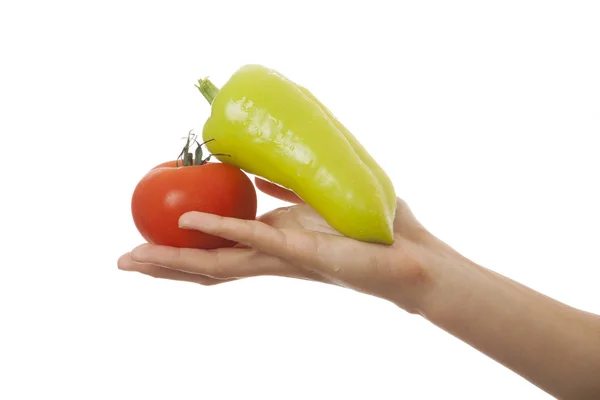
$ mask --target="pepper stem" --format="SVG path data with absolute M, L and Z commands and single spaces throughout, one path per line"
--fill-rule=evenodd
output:
M 207 78 L 203 79 L 199 79 L 197 85 L 195 85 L 211 106 L 215 98 L 219 91 L 219 89 Z

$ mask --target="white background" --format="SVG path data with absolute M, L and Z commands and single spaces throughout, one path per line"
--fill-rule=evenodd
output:
M 0 399 L 346 399 L 353 395 L 366 399 L 548 399 L 547 395 L 503 367 L 420 318 L 377 299 L 334 287 L 279 278 L 250 279 L 209 288 L 191 284 L 165 281 L 117 270 L 116 259 L 142 241 L 130 218 L 129 200 L 134 186 L 150 166 L 175 157 L 188 130 L 200 131 L 210 109 L 192 84 L 208 75 L 219 86 L 243 63 L 262 63 L 308 87 L 342 120 L 392 176 L 398 193 L 432 232 L 475 261 L 557 299 L 587 311 L 600 312 L 599 278 L 600 200 L 599 187 L 600 81 L 600 11 L 597 1 L 465 1 L 273 2 L 251 1 L 140 2 L 124 1 L 81 2 L 3 1 L 0 10 L 1 259 L 0 296 Z M 281 204 L 261 195 L 258 208 L 261 213 Z

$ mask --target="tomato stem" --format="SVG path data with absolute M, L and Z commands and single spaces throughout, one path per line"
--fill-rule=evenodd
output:
M 225 156 L 232 157 L 228 154 L 209 154 L 206 159 L 202 159 L 203 153 L 202 146 L 209 142 L 210 142 L 216 139 L 211 139 L 207 140 L 202 143 L 199 143 L 196 138 L 197 136 L 190 130 L 187 137 L 186 143 L 184 147 L 177 158 L 176 163 L 176 167 L 179 167 L 180 158 L 182 162 L 182 166 L 202 165 L 208 162 L 212 156 Z M 195 143 L 197 147 L 193 153 L 190 151 L 190 147 Z
M 219 91 L 219 89 L 207 78 L 203 79 L 199 79 L 197 85 L 195 85 L 208 102 L 211 106 L 215 98 Z
M 188 166 L 190 162 L 190 158 L 194 159 L 193 158 L 193 156 L 189 152 L 190 144 L 190 140 L 193 135 L 193 139 L 195 142 L 195 134 L 192 134 L 192 130 L 189 130 L 187 138 L 186 143 L 184 147 L 177 158 L 176 163 L 176 167 L 179 167 L 179 161 L 182 156 L 183 156 L 183 166 Z

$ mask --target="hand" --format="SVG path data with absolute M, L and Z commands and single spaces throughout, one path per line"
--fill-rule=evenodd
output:
M 398 198 L 394 225 L 395 243 L 390 246 L 362 242 L 345 237 L 328 225 L 320 215 L 292 192 L 257 178 L 256 187 L 265 193 L 295 205 L 274 210 L 260 217 L 255 221 L 247 221 L 196 212 L 185 213 L 180 219 L 180 227 L 187 229 L 195 229 L 238 242 L 237 246 L 230 248 L 207 250 L 168 247 L 149 244 L 144 244 L 121 256 L 117 264 L 121 270 L 134 271 L 155 277 L 212 285 L 237 279 L 265 275 L 299 278 L 337 285 L 389 300 L 410 312 L 417 313 L 431 284 L 426 260 L 431 252 L 427 248 L 436 242 L 435 238 L 420 225 L 404 202 Z

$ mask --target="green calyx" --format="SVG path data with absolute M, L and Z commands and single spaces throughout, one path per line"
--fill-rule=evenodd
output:
M 210 142 L 216 139 L 207 140 L 201 143 L 198 142 L 196 138 L 197 136 L 190 131 L 188 134 L 185 146 L 184 147 L 177 158 L 176 162 L 176 166 L 179 167 L 179 162 L 181 161 L 183 167 L 190 166 L 207 164 L 210 160 L 212 156 L 226 156 L 230 157 L 230 154 L 210 154 L 203 160 L 203 153 L 202 146 L 209 142 Z M 194 152 L 191 152 L 191 147 L 196 143 L 196 148 Z

